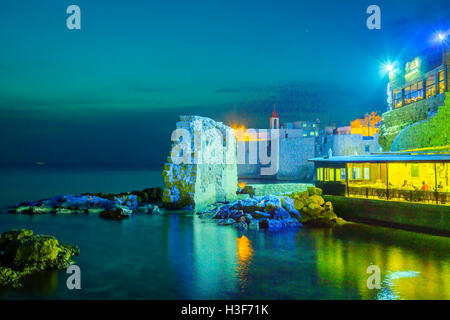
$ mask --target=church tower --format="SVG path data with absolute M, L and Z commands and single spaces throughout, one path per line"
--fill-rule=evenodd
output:
M 279 121 L 279 117 L 277 113 L 276 114 L 275 105 L 272 114 L 270 118 L 270 129 L 279 129 L 279 125 L 280 125 Z

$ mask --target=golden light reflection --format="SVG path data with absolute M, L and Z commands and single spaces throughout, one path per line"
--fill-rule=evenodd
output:
M 238 262 L 240 265 L 245 264 L 250 260 L 253 254 L 253 249 L 252 249 L 250 241 L 246 236 L 243 235 L 239 238 L 237 238 L 237 248 Z
M 420 234 L 400 233 L 391 236 L 398 242 L 404 245 L 384 245 L 373 240 L 378 238 L 378 234 L 354 234 L 355 238 L 365 238 L 369 241 L 362 243 L 350 241 L 344 242 L 332 234 L 318 232 L 316 236 L 317 262 L 319 281 L 325 283 L 332 283 L 338 287 L 354 287 L 358 288 L 361 299 L 404 299 L 408 300 L 437 299 L 442 299 L 446 300 L 450 298 L 450 266 L 445 254 L 447 239 L 443 238 L 427 236 L 428 242 L 424 239 L 416 239 L 415 237 L 423 238 Z M 372 264 L 379 266 L 381 271 L 382 290 L 369 290 L 366 283 L 368 276 L 367 267 Z M 357 229 L 349 228 L 348 232 L 353 232 Z M 421 254 L 417 254 L 415 250 L 419 250 Z M 410 244 L 414 249 L 409 248 Z
M 248 277 L 249 269 L 253 255 L 253 251 L 250 240 L 245 236 L 243 235 L 239 238 L 237 238 L 237 259 L 238 257 L 237 271 L 239 279 L 239 284 L 242 292 L 244 291 L 247 285 L 247 281 Z

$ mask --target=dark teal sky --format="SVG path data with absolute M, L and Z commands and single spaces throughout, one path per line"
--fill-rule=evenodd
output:
M 404 53 L 413 55 L 427 46 L 433 34 L 440 29 L 448 29 L 450 6 L 448 0 L 418 1 L 349 1 L 114 1 L 80 0 L 30 1 L 1 1 L 0 20 L 0 144 L 1 150 L 0 163 L 45 161 L 51 163 L 134 163 L 160 165 L 168 153 L 170 133 L 180 113 L 204 115 L 227 123 L 238 122 L 251 126 L 266 127 L 274 103 L 283 121 L 320 119 L 324 122 L 345 123 L 371 110 L 384 111 L 386 78 L 379 66 L 389 59 L 394 60 Z M 366 8 L 371 4 L 380 5 L 382 13 L 382 29 L 373 31 L 366 29 Z M 71 3 L 81 7 L 82 30 L 66 29 L 66 9 Z

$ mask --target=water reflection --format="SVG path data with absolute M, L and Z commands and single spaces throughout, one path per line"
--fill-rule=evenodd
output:
M 238 260 L 237 271 L 236 269 L 238 275 L 240 288 L 241 292 L 245 292 L 247 286 L 247 282 L 249 275 L 250 267 L 251 263 L 251 259 L 253 255 L 253 250 L 251 246 L 250 240 L 244 235 L 240 236 L 242 237 L 237 238 L 237 256 Z
M 332 282 L 336 286 L 342 288 L 356 286 L 362 299 L 450 299 L 449 238 L 436 237 L 398 230 L 354 224 L 337 229 L 315 234 L 317 257 L 317 268 L 322 283 Z M 371 290 L 367 288 L 367 267 L 372 264 L 378 265 L 381 271 L 382 290 Z

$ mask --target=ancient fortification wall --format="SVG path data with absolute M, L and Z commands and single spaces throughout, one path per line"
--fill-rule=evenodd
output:
M 163 201 L 167 206 L 175 208 L 182 208 L 186 206 L 193 206 L 196 210 L 200 210 L 209 205 L 218 201 L 232 200 L 236 197 L 237 183 L 236 148 L 236 139 L 232 129 L 220 122 L 216 122 L 209 118 L 194 116 L 181 116 L 176 126 L 178 130 L 172 135 L 173 143 L 171 153 L 164 167 L 163 175 L 166 187 L 163 196 Z
M 249 142 L 245 143 L 245 154 L 246 164 L 238 164 L 238 174 L 239 178 L 269 179 L 272 180 L 292 180 L 299 181 L 310 180 L 313 178 L 314 170 L 314 165 L 306 160 L 315 157 L 315 137 L 295 137 L 291 138 L 283 138 L 279 140 L 279 168 L 277 174 L 270 176 L 261 176 L 261 169 L 262 165 L 258 162 L 257 164 L 249 164 Z M 255 143 L 257 154 L 259 154 L 259 144 Z
M 445 94 L 441 94 L 424 100 L 422 100 L 398 109 L 387 112 L 382 115 L 382 124 L 380 128 L 379 143 L 384 151 L 390 151 L 393 143 L 397 136 L 406 128 L 411 126 L 416 123 L 426 120 L 438 110 L 439 106 L 444 106 Z M 420 148 L 414 145 L 414 143 L 408 144 L 414 148 Z M 428 132 L 424 132 L 424 137 L 428 136 Z M 430 135 L 434 135 L 431 131 Z M 411 137 L 416 135 L 414 133 Z
M 279 180 L 294 180 L 301 181 L 312 180 L 314 173 L 314 164 L 307 160 L 315 157 L 315 137 L 306 137 L 304 138 L 289 138 L 280 140 L 280 149 L 279 170 L 276 178 Z
M 372 152 L 378 152 L 382 150 L 378 142 L 378 138 L 377 134 L 373 139 L 366 139 L 361 135 L 355 135 L 350 134 L 348 135 L 326 135 L 323 140 L 323 151 L 324 155 L 328 155 L 328 150 L 331 149 L 333 156 L 344 156 L 355 155 L 355 153 L 358 155 L 368 154 Z

